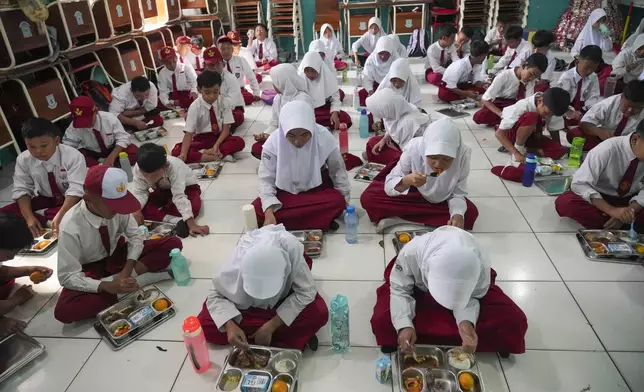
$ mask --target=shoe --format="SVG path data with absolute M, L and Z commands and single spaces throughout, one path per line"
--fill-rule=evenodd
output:
M 183 219 L 176 224 L 175 228 L 175 232 L 178 237 L 182 238 L 186 238 L 189 236 L 190 232 L 186 222 Z
M 313 351 L 317 351 L 319 345 L 319 341 L 316 335 L 313 335 L 306 344 L 306 346 L 310 348 Z
M 381 352 L 384 354 L 389 354 L 393 353 L 397 351 L 397 347 L 395 346 L 382 346 L 381 348 Z
M 502 153 L 506 153 L 510 152 L 503 146 L 500 146 L 502 147 L 499 147 L 497 151 Z
M 337 231 L 339 229 L 339 225 L 335 220 L 331 222 L 330 227 L 330 231 Z

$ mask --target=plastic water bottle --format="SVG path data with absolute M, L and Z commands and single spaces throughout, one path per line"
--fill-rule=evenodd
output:
M 122 170 L 127 174 L 128 182 L 132 182 L 133 178 L 133 175 L 131 165 L 129 160 L 128 155 L 126 152 L 123 152 L 119 153 L 119 162 L 121 170 Z
M 348 82 L 348 70 L 346 67 L 342 72 L 342 83 L 345 84 Z
M 331 331 L 332 347 L 334 352 L 340 354 L 347 352 L 350 347 L 349 311 L 348 299 L 346 296 L 338 294 L 332 299 L 331 304 L 330 316 L 331 322 Z
M 359 110 L 360 106 L 359 92 L 359 88 L 357 87 L 355 87 L 353 94 L 353 107 L 355 110 Z
M 579 137 L 574 137 L 572 143 L 571 149 L 570 150 L 568 162 L 568 166 L 572 168 L 576 168 L 580 166 L 582 156 L 583 152 L 583 147 L 586 139 Z
M 348 244 L 353 244 L 357 243 L 357 234 L 358 218 L 357 214 L 353 205 L 348 205 L 346 211 L 344 218 L 345 228 L 345 238 Z
M 184 320 L 182 328 L 184 341 L 188 352 L 188 357 L 192 364 L 195 372 L 202 373 L 208 370 L 211 364 L 207 345 L 204 333 L 197 317 L 193 316 L 189 316 Z
M 611 74 L 607 79 L 605 83 L 604 92 L 604 96 L 605 98 L 613 96 L 614 94 L 617 82 L 617 78 L 615 74 Z
M 362 87 L 363 85 L 363 78 L 362 69 L 360 68 L 358 68 L 356 72 L 356 77 L 357 81 L 356 85 L 359 87 Z
M 139 228 L 144 236 L 145 239 L 147 240 L 149 237 L 149 231 L 148 227 L 144 225 L 140 225 Z
M 341 154 L 349 153 L 347 152 L 349 151 L 348 144 L 348 137 L 347 124 L 345 123 L 341 123 L 339 127 L 339 147 Z
M 362 109 L 360 113 L 361 113 L 359 125 L 359 133 L 361 138 L 368 138 L 369 136 L 369 120 L 368 116 L 367 111 L 366 109 Z
M 531 187 L 534 182 L 535 173 L 537 162 L 536 158 L 535 158 L 534 154 L 527 154 L 525 166 L 523 175 L 522 179 L 522 183 L 524 187 Z
M 178 286 L 186 286 L 190 282 L 191 276 L 187 260 L 182 254 L 180 249 L 176 248 L 170 252 L 171 260 L 170 265 L 175 281 Z

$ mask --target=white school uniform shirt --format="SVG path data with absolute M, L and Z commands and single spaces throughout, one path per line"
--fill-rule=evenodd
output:
M 476 282 L 469 300 L 463 309 L 452 310 L 457 326 L 463 321 L 469 321 L 475 326 L 479 316 L 480 306 L 479 301 L 488 291 L 490 284 L 490 275 L 491 261 L 473 235 L 463 230 L 449 226 L 442 226 L 432 232 L 413 238 L 399 253 L 390 277 L 390 304 L 392 323 L 396 331 L 409 327 L 414 328 L 413 320 L 416 314 L 416 301 L 413 294 L 414 288 L 429 293 L 437 299 L 444 297 L 453 297 L 444 290 L 458 290 L 459 285 L 441 285 L 432 284 L 441 277 L 429 278 L 435 270 L 445 268 L 436 264 L 442 262 L 436 258 L 447 257 L 457 254 L 464 257 L 450 258 L 449 263 L 461 263 L 468 257 L 474 257 L 474 267 L 478 266 L 479 273 L 476 278 L 472 277 Z M 458 273 L 454 273 L 454 279 L 458 279 Z
M 598 45 L 604 52 L 612 50 L 612 40 L 604 38 L 599 29 L 592 28 L 592 25 L 602 17 L 606 16 L 606 12 L 600 8 L 592 11 L 589 16 L 584 26 L 578 35 L 574 44 L 571 50 L 571 55 L 576 57 L 584 47 L 591 45 Z
M 98 111 L 95 123 L 93 127 L 83 128 L 75 128 L 72 122 L 64 133 L 63 140 L 63 144 L 70 146 L 76 149 L 84 148 L 97 153 L 101 152 L 99 144 L 94 134 L 93 128 L 99 131 L 106 148 L 110 149 L 116 145 L 126 149 L 131 143 L 130 136 L 124 129 L 121 123 L 115 115 L 108 112 Z
M 202 72 L 205 68 L 205 65 L 203 57 L 203 49 L 200 54 L 196 55 L 191 51 L 184 57 L 182 58 L 183 62 L 189 64 L 196 71 Z
M 361 46 L 367 53 L 371 54 L 375 50 L 378 40 L 382 37 L 386 36 L 386 33 L 384 33 L 380 19 L 376 17 L 372 17 L 369 21 L 367 25 L 367 30 L 372 24 L 376 24 L 379 26 L 379 30 L 378 34 L 374 35 L 369 31 L 366 32 L 352 44 L 352 52 L 356 54 Z
M 633 43 L 633 46 L 625 49 L 622 49 L 612 62 L 612 73 L 623 78 L 624 82 L 627 83 L 634 80 L 638 80 L 644 69 L 644 58 L 638 57 L 635 52 L 641 47 L 644 46 L 644 35 L 640 35 Z M 626 68 L 635 65 L 635 67 L 629 70 Z
M 278 56 L 276 44 L 268 37 L 263 41 L 259 41 L 259 39 L 254 39 L 251 44 L 249 48 L 248 48 L 253 57 L 256 62 L 261 62 L 265 57 L 268 61 L 277 60 Z M 259 47 L 260 43 L 262 46 L 262 53 L 263 57 L 259 58 Z
M 491 74 L 496 74 L 507 67 L 511 64 L 512 56 L 516 53 L 515 59 L 525 52 L 531 53 L 532 49 L 532 44 L 527 41 L 522 39 L 519 45 L 514 49 L 508 47 L 504 54 L 489 72 Z
M 602 99 L 601 98 L 598 76 L 594 73 L 583 79 L 581 91 L 581 100 L 584 104 L 583 109 L 587 110 Z M 577 83 L 583 78 L 577 72 L 576 68 L 572 68 L 562 73 L 553 87 L 559 87 L 567 91 L 570 94 L 571 106 L 577 91 Z
M 438 40 L 428 47 L 427 52 L 427 56 L 425 66 L 426 70 L 427 69 L 431 68 L 433 72 L 442 74 L 446 71 L 446 67 L 440 64 L 441 52 L 444 52 L 443 63 L 446 64 L 450 59 L 452 63 L 460 59 L 457 53 L 457 50 L 455 45 L 450 46 L 446 48 L 441 47 Z
M 617 190 L 624 175 L 632 160 L 636 158 L 630 145 L 630 135 L 610 138 L 600 143 L 589 152 L 581 166 L 574 174 L 571 186 L 572 191 L 590 203 L 592 199 L 602 198 L 602 194 L 619 197 Z M 644 186 L 644 163 L 640 162 L 637 168 L 629 191 L 627 195 L 632 196 L 630 200 L 644 207 L 644 194 L 642 190 Z
M 190 106 L 187 114 L 184 132 L 197 134 L 213 132 L 210 117 L 210 108 L 214 107 L 218 125 L 218 132 L 221 132 L 225 124 L 233 124 L 234 120 L 230 104 L 228 100 L 221 95 L 212 105 L 208 104 L 200 95 Z
M 109 107 L 109 112 L 117 116 L 128 110 L 134 110 L 142 108 L 149 112 L 158 107 L 158 91 L 154 83 L 150 82 L 150 88 L 148 97 L 141 103 L 136 99 L 131 89 L 131 82 L 127 82 L 127 83 L 114 88 L 111 93 L 112 97 Z
M 523 113 L 536 112 L 536 106 L 535 102 L 537 97 L 542 96 L 542 93 L 535 93 L 534 95 L 526 97 L 525 99 L 520 100 L 516 103 L 503 109 L 499 129 L 507 130 L 512 129 Z M 545 126 L 548 131 L 556 131 L 564 129 L 565 125 L 563 117 L 557 116 L 551 116 L 545 120 Z
M 175 75 L 177 91 L 188 91 L 197 94 L 197 75 L 193 68 L 189 64 L 177 62 L 175 70 L 171 71 L 164 67 L 159 71 L 158 78 L 159 99 L 160 99 L 163 105 L 167 106 L 170 100 L 169 96 L 173 91 L 172 75 Z
M 168 167 L 165 168 L 163 176 L 159 182 L 155 184 L 151 183 L 146 179 L 137 165 L 134 167 L 133 180 L 134 187 L 132 193 L 137 199 L 143 208 L 148 201 L 151 188 L 157 187 L 161 189 L 169 189 L 172 194 L 172 201 L 181 215 L 184 221 L 194 217 L 193 215 L 191 203 L 185 193 L 185 187 L 198 184 L 198 180 L 195 174 L 184 162 L 177 158 L 169 155 L 167 158 Z
M 248 81 L 254 96 L 259 96 L 261 92 L 260 88 L 253 70 L 248 62 L 243 58 L 234 54 L 228 62 L 224 61 L 224 67 L 227 71 L 230 66 L 230 71 L 237 80 L 240 88 L 244 88 Z
M 228 100 L 232 108 L 245 106 L 245 102 L 237 81 L 237 80 L 233 74 L 229 72 L 224 68 L 224 71 L 220 74 L 221 76 L 222 82 L 220 90 L 221 94 Z
M 475 83 L 483 80 L 483 75 L 481 71 L 481 65 L 479 64 L 472 66 L 469 55 L 456 61 L 449 65 L 444 74 L 442 79 L 448 89 L 455 89 L 459 83 L 466 83 L 468 82 Z
M 548 65 L 546 71 L 542 73 L 540 79 L 549 81 L 552 80 L 552 76 L 555 69 L 556 63 L 556 59 L 550 49 L 545 55 L 548 60 Z M 515 67 L 520 66 L 535 52 L 532 51 L 524 51 L 518 55 L 512 63 L 510 63 L 510 69 Z
M 25 195 L 33 197 L 38 196 L 53 197 L 47 174 L 53 172 L 61 193 L 67 196 L 84 197 L 84 185 L 87 169 L 84 156 L 77 150 L 72 147 L 61 144 L 57 146 L 56 151 L 48 161 L 42 161 L 32 156 L 29 151 L 24 151 L 17 157 L 13 179 L 13 186 L 12 199 L 16 200 Z
M 520 84 L 522 83 L 515 73 L 515 69 L 511 68 L 500 72 L 494 79 L 482 97 L 483 100 L 492 101 L 497 98 L 514 99 L 516 100 Z M 525 98 L 534 94 L 535 81 L 531 81 L 526 86 Z
M 598 127 L 603 127 L 611 129 L 616 129 L 618 125 L 624 117 L 620 110 L 620 106 L 622 95 L 620 94 L 603 99 L 596 104 L 585 113 L 581 120 L 582 124 L 584 122 L 590 123 Z M 622 135 L 627 135 L 633 133 L 636 129 L 640 121 L 644 119 L 644 110 L 637 116 L 631 116 L 625 126 L 622 132 Z
M 495 44 L 498 40 L 502 40 L 502 38 L 498 31 L 497 27 L 490 29 L 487 33 L 484 39 L 489 45 L 491 45 Z
M 135 219 L 130 215 L 117 214 L 111 219 L 105 219 L 90 212 L 84 200 L 70 209 L 62 220 L 60 233 L 58 239 L 58 280 L 63 288 L 84 292 L 97 293 L 101 280 L 94 279 L 86 276 L 82 269 L 83 265 L 102 260 L 113 253 L 122 235 L 127 238 L 127 259 L 138 260 L 143 250 L 144 233 L 139 229 Z M 109 255 L 106 251 L 98 229 L 103 225 L 107 226 L 110 239 L 110 250 Z
M 206 305 L 211 317 L 221 332 L 225 331 L 225 322 L 232 320 L 239 325 L 243 317 L 240 311 L 251 308 L 272 309 L 282 301 L 275 311 L 285 325 L 290 326 L 305 307 L 314 301 L 317 294 L 315 283 L 310 270 L 303 256 L 303 245 L 280 224 L 266 226 L 246 233 L 242 236 L 228 261 L 213 279 L 213 287 L 206 300 Z M 266 247 L 273 247 L 281 251 L 286 261 L 286 268 L 283 288 L 273 297 L 262 301 L 247 294 L 243 288 L 243 279 L 241 271 L 242 260 L 257 246 Z

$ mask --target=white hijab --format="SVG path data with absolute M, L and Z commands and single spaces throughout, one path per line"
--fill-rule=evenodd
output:
M 308 94 L 312 97 L 314 108 L 325 106 L 327 98 L 337 92 L 339 88 L 335 74 L 329 68 L 322 60 L 322 59 L 318 52 L 314 51 L 308 51 L 305 55 L 299 68 L 299 73 L 306 82 L 308 87 Z M 311 80 L 305 75 L 304 70 L 308 67 L 312 68 L 319 73 L 317 79 Z
M 327 129 L 315 123 L 315 118 L 313 110 L 305 101 L 292 101 L 283 106 L 279 116 L 279 129 L 271 134 L 262 148 L 277 157 L 277 164 L 275 184 L 277 188 L 293 194 L 297 194 L 314 188 L 322 184 L 321 169 L 329 156 L 338 147 L 337 140 Z M 286 139 L 286 133 L 296 128 L 302 128 L 310 131 L 313 135 L 303 147 L 297 148 Z
M 292 64 L 279 64 L 276 66 L 271 68 L 270 74 L 273 84 L 282 92 L 276 96 L 273 105 L 273 110 L 277 110 L 276 113 L 280 112 L 286 103 L 296 100 L 304 101 L 312 105 L 312 100 L 307 91 L 307 86 L 306 82 L 302 77 L 298 75 L 297 69 Z M 275 123 L 273 126 L 277 126 Z
M 610 48 L 606 48 L 605 40 L 600 31 L 592 27 L 593 24 L 606 15 L 606 12 L 600 8 L 591 12 L 585 25 L 579 34 L 571 51 L 571 55 L 578 55 L 583 48 L 590 45 L 597 45 L 604 51 L 610 50 Z
M 639 36 L 644 33 L 644 19 L 642 19 L 640 23 L 632 35 L 629 36 L 622 46 L 622 49 L 631 47 L 634 45 L 635 41 L 638 37 Z
M 408 103 L 401 95 L 397 94 L 391 89 L 387 88 L 382 90 L 379 88 L 372 96 L 368 97 L 366 101 L 367 109 L 377 118 L 382 118 L 387 134 L 403 149 L 412 139 L 423 131 L 423 126 L 431 121 L 430 116 L 421 112 L 414 106 Z
M 331 54 L 332 58 L 333 57 L 342 52 L 341 45 L 335 35 L 333 27 L 330 24 L 326 23 L 321 26 L 320 31 L 320 36 L 319 40 L 325 45 L 326 52 Z M 331 29 L 332 37 L 328 39 L 324 37 L 324 33 L 327 28 Z
M 397 58 L 393 40 L 387 36 L 384 36 L 377 41 L 374 51 L 368 57 L 365 63 L 364 72 L 371 76 L 377 83 L 381 83 L 389 71 L 391 65 Z M 386 62 L 382 62 L 377 54 L 384 51 L 390 53 L 390 57 Z
M 405 100 L 413 105 L 418 106 L 421 104 L 421 98 L 420 87 L 416 78 L 412 76 L 408 60 L 405 58 L 399 58 L 392 63 L 389 71 L 382 81 L 379 85 L 378 90 L 389 88 L 398 94 L 400 94 Z M 405 86 L 401 89 L 394 88 L 391 82 L 391 78 L 398 78 L 405 81 Z
M 406 47 L 402 44 L 399 37 L 395 34 L 389 34 L 388 37 L 392 38 L 398 57 L 403 58 L 407 58 L 408 56 Z
M 386 36 L 381 23 L 380 19 L 376 17 L 373 17 L 369 19 L 367 26 L 367 31 L 365 34 L 368 40 L 370 47 L 375 47 L 380 38 Z M 372 34 L 369 30 L 370 26 L 375 24 L 379 27 L 379 31 L 377 35 Z
M 333 54 L 327 50 L 322 40 L 314 40 L 310 43 L 308 51 L 311 52 L 320 52 L 325 54 L 324 63 L 328 66 L 330 70 L 335 70 L 335 67 L 333 59 Z M 299 70 L 302 70 L 301 65 Z

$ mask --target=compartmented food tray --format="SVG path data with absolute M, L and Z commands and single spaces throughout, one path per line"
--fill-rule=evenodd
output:
M 593 261 L 640 264 L 644 263 L 644 236 L 638 233 L 637 240 L 634 241 L 629 238 L 629 231 L 625 230 L 579 230 L 576 235 L 582 249 L 586 258 Z
M 190 164 L 188 165 L 199 179 L 210 179 L 217 178 L 221 172 L 223 168 L 223 162 L 213 162 L 209 163 L 204 163 L 206 164 L 196 163 Z
M 144 224 L 148 229 L 148 239 L 159 239 L 167 237 L 175 234 L 175 225 L 170 223 L 154 221 L 146 220 L 145 219 Z
M 394 238 L 392 239 L 393 245 L 396 251 L 396 254 L 398 254 L 405 244 L 411 241 L 414 237 L 423 235 L 434 230 L 432 227 L 427 229 L 418 229 L 414 230 L 398 231 L 394 232 Z
M 168 134 L 167 130 L 163 127 L 157 127 L 149 129 L 133 132 L 136 139 L 142 142 L 159 138 L 167 135 Z
M 437 112 L 443 115 L 447 116 L 451 118 L 461 118 L 467 116 L 469 116 L 469 113 L 464 111 L 459 111 L 452 108 L 447 108 L 443 109 L 437 110 Z
M 555 196 L 560 195 L 567 191 L 570 187 L 572 180 L 572 176 L 552 176 L 548 177 L 535 178 L 535 184 L 544 191 L 547 195 L 551 196 Z
M 167 119 L 165 120 L 179 118 L 185 114 L 183 113 L 185 113 L 183 109 L 169 109 L 171 110 L 166 110 L 162 111 L 159 113 L 163 119 Z
M 31 245 L 23 249 L 18 253 L 25 255 L 25 254 L 32 255 L 45 254 L 54 248 L 57 242 L 57 238 L 53 230 L 47 229 L 41 236 L 34 238 Z
M 0 362 L 0 384 L 22 368 L 30 363 L 42 354 L 45 350 L 45 346 L 31 337 L 22 332 L 18 332 L 7 337 L 0 341 L 0 358 L 3 358 Z
M 304 246 L 305 253 L 311 258 L 315 258 L 320 256 L 322 252 L 323 243 L 323 239 L 324 235 L 322 230 L 315 229 L 317 230 L 309 230 L 291 231 L 290 233 L 294 235 Z
M 355 180 L 365 182 L 372 182 L 373 180 L 380 172 L 385 166 L 381 164 L 368 162 L 360 168 L 357 171 L 354 177 Z
M 394 390 L 402 392 L 484 392 L 485 389 L 480 370 L 473 354 L 466 353 L 459 347 L 440 347 L 425 345 L 416 345 L 416 354 L 418 361 L 410 354 L 405 354 L 398 350 L 393 356 L 392 362 Z
M 247 352 L 235 347 L 226 358 L 221 372 L 216 383 L 215 390 L 220 391 L 266 392 L 274 390 L 295 391 L 298 379 L 302 356 L 302 352 L 298 350 L 282 349 L 270 347 L 251 345 Z M 283 384 L 281 388 L 276 385 Z
M 172 317 L 176 314 L 176 308 L 173 301 L 156 286 L 152 285 L 125 297 L 117 303 L 98 313 L 94 327 L 112 349 L 116 351 L 121 349 Z

